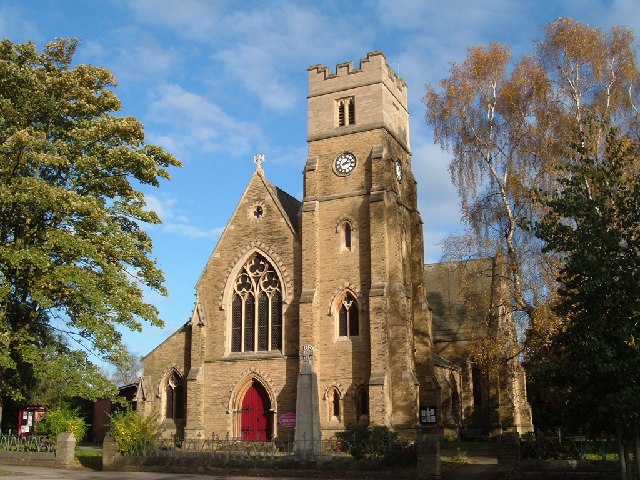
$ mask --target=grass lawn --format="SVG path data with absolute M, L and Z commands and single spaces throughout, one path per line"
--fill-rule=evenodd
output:
M 93 470 L 101 470 L 102 466 L 102 448 L 90 447 L 86 447 L 80 446 L 75 449 L 75 456 L 78 463 L 84 467 L 89 468 Z
M 6 470 L 1 470 L 0 468 L 0 476 L 4 476 L 9 475 L 14 473 L 14 472 Z

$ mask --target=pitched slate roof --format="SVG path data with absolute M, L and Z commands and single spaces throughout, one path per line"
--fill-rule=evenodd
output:
M 302 203 L 295 198 L 265 179 L 265 183 L 271 191 L 275 201 L 278 203 L 282 210 L 287 216 L 296 233 L 299 233 L 299 215 Z
M 424 265 L 424 282 L 427 301 L 432 311 L 432 327 L 433 341 L 456 341 L 473 339 L 483 335 L 486 324 L 486 320 L 491 312 L 491 299 L 493 272 L 493 258 L 483 258 L 456 262 L 446 262 Z

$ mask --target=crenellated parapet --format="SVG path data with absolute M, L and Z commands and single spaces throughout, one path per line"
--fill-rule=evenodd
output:
M 409 152 L 409 119 L 407 92 L 407 85 L 388 64 L 385 56 L 381 51 L 369 52 L 366 58 L 361 60 L 359 68 L 355 68 L 353 62 L 338 63 L 334 74 L 328 67 L 317 65 L 308 68 L 309 91 L 308 98 L 308 142 L 344 135 L 384 128 Z
M 334 74 L 330 68 L 319 64 L 308 68 L 309 92 L 309 97 L 328 94 L 341 90 L 363 86 L 382 81 L 403 106 L 407 109 L 407 85 L 388 64 L 385 55 L 379 51 L 368 52 L 366 59 L 361 59 L 359 68 L 355 68 L 351 61 L 338 64 Z

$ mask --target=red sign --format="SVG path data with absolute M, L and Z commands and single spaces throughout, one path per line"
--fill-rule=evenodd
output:
M 294 428 L 296 424 L 296 414 L 292 412 L 282 414 L 279 418 L 279 423 L 282 427 L 287 428 Z

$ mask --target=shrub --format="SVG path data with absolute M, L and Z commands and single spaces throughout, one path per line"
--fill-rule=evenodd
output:
M 56 441 L 59 434 L 67 432 L 73 433 L 77 443 L 80 442 L 84 437 L 88 428 L 86 421 L 80 414 L 78 409 L 72 409 L 65 405 L 59 405 L 47 411 L 43 418 L 38 425 L 38 432 L 47 435 L 53 443 Z
M 337 433 L 336 436 L 342 447 L 346 451 L 351 454 L 354 459 L 361 459 L 366 458 L 377 460 L 386 465 L 401 465 L 415 463 L 416 454 L 413 445 L 409 445 L 398 440 L 397 432 L 396 432 L 385 426 L 369 426 L 356 425 L 348 427 L 345 431 Z
M 157 421 L 155 416 L 145 417 L 130 409 L 126 409 L 115 413 L 111 416 L 111 423 L 110 434 L 117 443 L 118 449 L 122 454 L 129 456 L 143 456 L 151 449 L 155 448 L 160 435 Z

